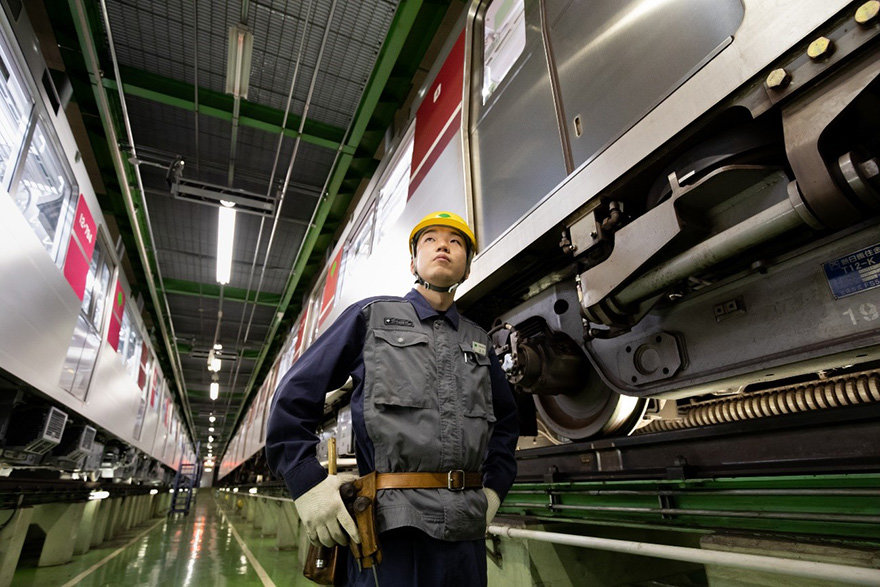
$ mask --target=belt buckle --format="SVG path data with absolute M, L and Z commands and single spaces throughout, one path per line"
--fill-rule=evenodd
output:
M 465 471 L 460 469 L 458 470 L 450 470 L 447 475 L 447 489 L 453 491 L 463 491 L 465 484 Z

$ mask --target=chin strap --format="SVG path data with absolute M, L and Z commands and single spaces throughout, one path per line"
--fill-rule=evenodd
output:
M 448 287 L 441 287 L 433 285 L 427 282 L 416 273 L 416 279 L 415 283 L 423 286 L 429 290 L 444 293 L 454 293 L 457 288 L 459 287 L 462 282 L 461 281 L 452 285 Z

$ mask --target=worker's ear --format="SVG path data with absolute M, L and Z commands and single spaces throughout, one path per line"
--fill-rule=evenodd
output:
M 410 270 L 412 275 L 416 275 L 415 261 L 415 257 L 411 257 L 410 266 Z

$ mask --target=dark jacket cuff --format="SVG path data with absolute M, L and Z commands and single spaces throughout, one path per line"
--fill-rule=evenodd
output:
M 310 458 L 303 461 L 284 475 L 284 480 L 292 497 L 296 499 L 325 479 L 328 475 L 326 470 L 320 464 L 316 458 Z

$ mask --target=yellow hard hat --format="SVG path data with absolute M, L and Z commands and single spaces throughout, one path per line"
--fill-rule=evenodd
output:
M 411 255 L 414 257 L 416 252 L 416 243 L 419 233 L 426 228 L 430 226 L 444 226 L 457 230 L 464 236 L 467 241 L 467 252 L 468 261 L 473 256 L 476 251 L 476 239 L 473 232 L 465 220 L 460 216 L 454 213 L 446 211 L 437 211 L 427 215 L 418 222 L 412 230 L 409 238 Z

